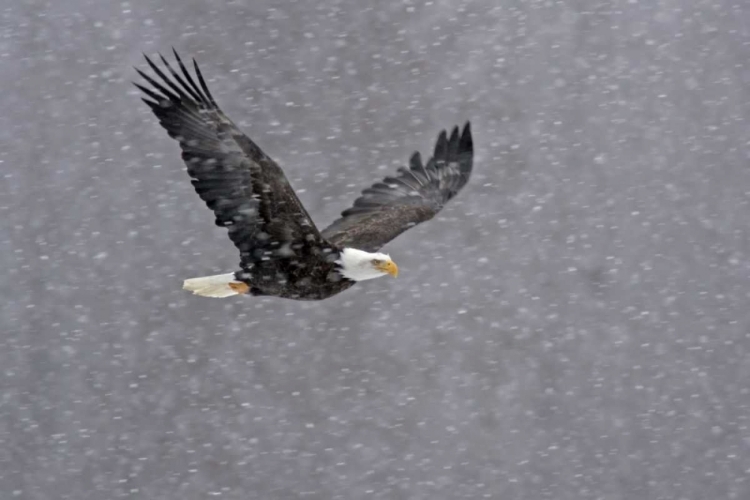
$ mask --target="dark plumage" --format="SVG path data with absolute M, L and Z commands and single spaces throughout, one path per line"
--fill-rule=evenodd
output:
M 136 69 L 151 87 L 135 84 L 146 96 L 143 100 L 150 107 L 170 136 L 179 142 L 184 160 L 196 191 L 214 213 L 216 225 L 228 228 L 230 238 L 240 251 L 240 270 L 224 284 L 218 277 L 198 278 L 186 281 L 186 287 L 201 295 L 225 296 L 248 292 L 254 295 L 270 295 L 288 298 L 312 300 L 327 298 L 351 286 L 355 282 L 341 274 L 353 275 L 341 268 L 352 264 L 341 256 L 346 247 L 373 253 L 408 228 L 431 218 L 468 182 L 472 167 L 473 147 L 469 122 L 460 135 L 457 126 L 448 138 L 445 130 L 439 135 L 432 158 L 423 166 L 419 153 L 414 153 L 408 168 L 400 168 L 396 176 L 388 177 L 364 190 L 353 206 L 342 213 L 342 217 L 320 233 L 279 167 L 219 109 L 194 59 L 195 79 L 174 51 L 179 73 L 160 55 L 169 76 L 146 56 L 146 60 L 158 79 Z M 390 266 L 377 259 L 388 257 L 378 253 L 372 262 L 378 270 L 392 274 Z
M 424 166 L 419 152 L 413 153 L 408 168 L 400 167 L 395 177 L 388 177 L 364 190 L 351 207 L 343 212 L 342 216 L 322 231 L 322 236 L 335 245 L 357 248 L 373 252 L 409 228 L 434 217 L 450 199 L 456 195 L 469 179 L 472 168 L 473 148 L 470 126 L 467 122 L 460 137 L 458 127 L 454 127 L 449 139 L 445 130 L 439 134 L 432 157 Z

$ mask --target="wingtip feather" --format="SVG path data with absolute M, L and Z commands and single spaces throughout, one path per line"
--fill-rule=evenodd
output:
M 419 151 L 415 151 L 410 158 L 409 162 L 412 169 L 419 168 L 423 167 L 422 166 L 422 162 L 421 155 Z
M 459 131 L 458 126 L 454 126 L 447 144 L 447 149 L 448 161 L 453 161 L 459 152 Z
M 459 128 L 458 126 L 454 126 L 451 133 L 450 137 L 449 142 L 453 142 L 457 140 L 459 136 Z
M 216 104 L 214 99 L 206 83 L 195 58 L 191 58 L 194 66 L 194 69 L 198 79 L 203 92 L 208 99 L 211 104 L 215 106 Z
M 444 156 L 447 150 L 447 133 L 445 129 L 440 132 L 434 148 L 433 157 L 435 159 Z
M 473 142 L 471 130 L 471 126 L 470 121 L 467 121 L 463 129 L 460 140 L 459 145 L 459 152 L 468 152 L 473 153 Z

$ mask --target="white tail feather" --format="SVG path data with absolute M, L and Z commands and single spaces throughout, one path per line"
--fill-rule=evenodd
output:
M 207 297 L 222 298 L 238 295 L 240 293 L 229 285 L 232 283 L 238 283 L 235 277 L 234 273 L 225 274 L 194 278 L 185 280 L 182 288 L 190 291 L 194 294 Z

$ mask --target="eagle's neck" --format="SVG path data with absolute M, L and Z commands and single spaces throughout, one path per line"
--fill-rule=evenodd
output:
M 362 281 L 380 277 L 387 274 L 374 266 L 373 262 L 379 260 L 390 260 L 388 255 L 380 253 L 372 253 L 357 249 L 351 248 L 344 248 L 340 254 L 339 259 L 335 261 L 339 266 L 338 272 L 346 278 L 355 281 Z

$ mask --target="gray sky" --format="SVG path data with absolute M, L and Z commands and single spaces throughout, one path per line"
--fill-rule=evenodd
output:
M 750 116 L 750 4 L 733 1 L 456 1 L 359 3 L 243 0 L 217 4 L 200 1 L 11 1 L 0 13 L 0 260 L 0 489 L 3 499 L 322 499 L 742 499 L 750 497 L 750 275 L 748 135 Z M 175 142 L 168 138 L 130 83 L 143 53 L 169 52 L 171 47 L 198 59 L 214 95 L 225 112 L 281 164 L 319 226 L 327 225 L 367 186 L 405 163 L 414 149 L 428 155 L 439 131 L 471 119 L 475 138 L 475 174 L 466 189 L 435 219 L 408 232 L 385 247 L 402 270 L 398 279 L 372 280 L 322 303 L 302 303 L 272 299 L 200 299 L 180 290 L 184 278 L 235 270 L 239 256 L 190 185 Z

